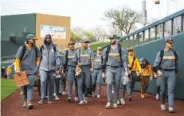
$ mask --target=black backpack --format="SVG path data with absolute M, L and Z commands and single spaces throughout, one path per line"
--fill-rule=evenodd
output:
M 175 60 L 175 65 L 176 71 L 177 73 L 178 60 L 178 56 L 176 51 L 174 50 L 172 50 L 174 55 L 176 59 Z M 158 66 L 158 69 L 162 68 L 160 67 L 163 59 L 164 54 L 164 50 L 160 50 L 160 58 L 161 58 L 160 62 Z
M 67 68 L 68 60 L 68 50 L 66 50 L 65 59 L 66 60 L 64 66 L 64 70 L 68 69 Z
M 26 50 L 26 45 L 23 45 L 22 47 L 22 51 L 20 56 L 20 60 L 22 60 L 25 54 Z M 35 47 L 34 48 L 36 54 L 36 58 L 38 54 L 38 49 L 39 48 Z
M 104 62 L 108 62 L 108 56 L 111 48 L 110 44 L 108 47 L 107 45 L 106 56 L 104 60 L 106 61 Z M 122 66 L 122 57 L 121 59 L 122 55 L 122 50 L 120 45 L 118 45 L 118 52 L 120 56 L 120 62 Z

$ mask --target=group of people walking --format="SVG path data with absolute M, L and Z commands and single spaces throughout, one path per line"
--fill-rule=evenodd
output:
M 47 93 L 47 103 L 51 104 L 53 95 L 55 96 L 55 100 L 59 100 L 59 94 L 62 88 L 63 91 L 66 85 L 64 78 L 65 76 L 67 78 L 68 92 L 68 102 L 70 103 L 74 101 L 81 105 L 88 104 L 88 94 L 91 89 L 92 91 L 92 97 L 101 98 L 101 87 L 104 79 L 106 81 L 107 103 L 104 108 L 111 108 L 111 103 L 113 108 L 118 108 L 119 104 L 125 105 L 125 91 L 127 91 L 129 101 L 132 101 L 132 93 L 134 88 L 135 82 L 140 81 L 141 83 L 141 98 L 145 98 L 145 93 L 148 86 L 148 82 L 154 78 L 156 78 L 159 84 L 157 84 L 158 88 L 157 90 L 158 92 L 156 96 L 158 98 L 160 95 L 161 103 L 161 110 L 166 110 L 165 105 L 165 97 L 166 89 L 168 92 L 169 112 L 174 112 L 174 91 L 176 78 L 175 74 L 177 73 L 177 62 L 178 56 L 176 52 L 172 48 L 172 43 L 174 42 L 172 38 L 165 38 L 165 49 L 158 52 L 157 56 L 152 68 L 151 64 L 144 58 L 138 59 L 134 54 L 134 50 L 129 48 L 127 52 L 121 47 L 120 42 L 115 35 L 109 37 L 110 41 L 110 45 L 103 50 L 102 51 L 102 47 L 98 47 L 96 52 L 94 53 L 88 48 L 89 40 L 86 38 L 81 40 L 81 48 L 75 50 L 75 42 L 71 41 L 67 44 L 69 49 L 65 51 L 63 57 L 59 54 L 57 49 L 54 45 L 52 40 L 52 36 L 48 34 L 45 38 L 42 46 L 38 49 L 34 43 L 35 37 L 33 34 L 28 34 L 26 38 L 26 44 L 20 47 L 16 55 L 15 64 L 16 73 L 20 73 L 22 71 L 26 71 L 29 82 L 29 85 L 22 87 L 23 92 L 24 96 L 24 100 L 23 107 L 30 109 L 34 108 L 32 102 L 32 94 L 34 83 L 35 74 L 39 77 L 40 81 L 40 99 L 39 104 L 43 104 Z M 72 96 L 72 90 L 75 90 L 75 96 Z M 95 93 L 96 87 L 97 84 L 99 89 Z M 119 98 L 121 92 L 122 96 Z M 112 95 L 114 95 L 113 100 L 112 99 Z

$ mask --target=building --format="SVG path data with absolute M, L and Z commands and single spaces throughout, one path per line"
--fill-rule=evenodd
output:
M 7 44 L 11 42 L 11 44 L 19 45 L 23 44 L 24 41 L 25 43 L 25 38 L 28 33 L 35 33 L 37 40 L 36 44 L 39 48 L 43 42 L 43 39 L 46 34 L 51 34 L 53 39 L 54 44 L 57 44 L 57 46 L 59 49 L 67 47 L 67 44 L 70 40 L 70 17 L 60 16 L 43 14 L 33 13 L 32 14 L 28 14 L 12 15 L 1 16 L 1 40 L 3 41 L 2 43 L 2 52 L 3 50 L 4 49 L 9 50 L 5 48 L 8 45 L 3 45 L 5 43 Z M 15 52 L 15 49 L 14 51 L 11 52 Z

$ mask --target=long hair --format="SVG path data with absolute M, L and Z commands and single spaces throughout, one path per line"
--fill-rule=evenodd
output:
M 51 40 L 51 44 L 52 42 L 52 36 L 49 34 L 47 34 L 44 39 L 44 43 L 46 44 L 46 37 L 49 36 Z

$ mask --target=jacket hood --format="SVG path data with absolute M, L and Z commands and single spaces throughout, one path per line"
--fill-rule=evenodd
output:
M 52 37 L 50 34 L 47 34 L 44 38 L 44 44 L 46 44 L 46 37 L 49 36 L 50 36 L 51 40 L 51 43 L 49 44 L 53 44 Z

